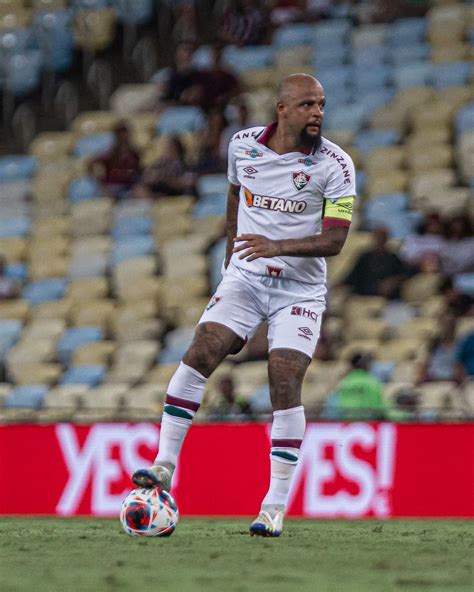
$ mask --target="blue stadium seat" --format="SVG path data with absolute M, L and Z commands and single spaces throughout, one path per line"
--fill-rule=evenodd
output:
M 391 84 L 393 74 L 391 66 L 386 64 L 375 64 L 368 67 L 366 66 L 361 66 L 354 68 L 352 76 L 353 76 L 354 85 L 357 92 L 364 92 L 370 89 L 375 91 L 387 87 Z
M 31 385 L 18 386 L 8 395 L 5 401 L 5 407 L 10 408 L 26 408 L 39 409 L 42 407 L 44 399 L 48 391 L 48 386 L 41 384 L 33 384 Z
M 429 59 L 430 53 L 430 46 L 426 43 L 415 43 L 413 44 L 405 44 L 394 49 L 390 53 L 390 60 L 396 65 L 404 65 L 415 62 L 425 61 Z
M 226 175 L 222 174 L 214 174 L 210 175 L 204 175 L 199 178 L 197 184 L 197 190 L 200 198 L 210 195 L 212 196 L 217 195 L 227 195 L 228 185 L 228 180 Z
M 150 21 L 153 15 L 153 7 L 154 3 L 153 0 L 113 0 L 113 4 L 117 11 L 118 17 L 121 22 L 130 25 L 141 25 Z
M 43 302 L 52 301 L 61 299 L 65 296 L 67 288 L 67 280 L 62 278 L 56 278 L 52 279 L 46 279 L 33 282 L 27 285 L 22 292 L 22 297 L 27 300 L 34 306 Z
M 358 195 L 362 195 L 364 192 L 367 180 L 367 175 L 365 171 L 357 170 L 356 171 L 356 186 Z
M 104 153 L 110 149 L 114 142 L 114 135 L 109 132 L 104 132 L 85 136 L 84 136 L 77 141 L 74 147 L 73 151 L 75 158 L 98 156 Z
M 23 281 L 27 279 L 28 275 L 28 267 L 26 263 L 14 262 L 16 263 L 11 263 L 7 265 L 5 274 L 7 278 Z
M 260 69 L 269 67 L 272 63 L 275 51 L 275 47 L 262 45 L 263 46 L 240 47 L 232 46 L 228 46 L 224 49 L 222 57 L 224 63 L 236 72 L 244 72 L 250 70 Z
M 316 47 L 328 46 L 335 47 L 347 44 L 348 35 L 352 28 L 352 24 L 350 20 L 342 19 L 336 19 L 320 22 L 314 26 L 314 31 L 311 43 Z
M 21 335 L 23 329 L 23 325 L 21 321 L 17 319 L 0 319 L 0 347 L 4 348 L 5 347 L 10 348 L 17 342 Z
M 454 275 L 454 285 L 457 290 L 474 298 L 474 273 L 462 273 Z
M 32 49 L 17 53 L 8 58 L 5 65 L 5 88 L 12 94 L 17 97 L 22 97 L 29 94 L 38 88 L 40 81 L 41 70 L 43 57 L 41 51 Z
M 280 27 L 276 30 L 273 36 L 272 44 L 278 48 L 300 46 L 305 46 L 311 43 L 315 36 L 315 29 L 314 25 L 302 23 L 296 23 L 292 24 L 287 24 Z
M 354 65 L 358 68 L 360 67 L 373 66 L 377 64 L 382 64 L 385 62 L 389 61 L 390 53 L 387 47 L 383 46 L 379 46 L 375 52 L 373 47 L 366 47 L 356 50 L 352 54 L 352 61 Z
M 30 220 L 25 216 L 19 216 L 17 217 L 4 217 L 0 218 L 0 239 L 26 236 L 29 233 L 31 225 Z
M 156 130 L 157 134 L 180 134 L 197 132 L 203 129 L 205 125 L 205 116 L 200 108 L 191 106 L 176 106 L 174 107 L 168 107 L 161 115 L 156 125 Z
M 97 180 L 89 176 L 84 176 L 73 181 L 69 184 L 68 191 L 68 198 L 73 204 L 78 202 L 96 198 L 101 195 L 102 191 Z
M 314 49 L 312 64 L 316 71 L 317 76 L 319 69 L 322 69 L 342 65 L 349 60 L 350 54 L 350 47 L 347 45 L 338 45 L 334 47 L 323 47 Z
M 395 370 L 396 364 L 395 362 L 385 361 L 375 361 L 371 363 L 369 371 L 371 375 L 375 377 L 383 383 L 386 383 L 390 381 L 394 370 Z
M 156 248 L 155 242 L 152 236 L 131 236 L 114 243 L 111 258 L 111 263 L 115 265 L 124 260 L 135 257 L 155 254 Z
M 85 344 L 101 341 L 104 339 L 104 333 L 101 327 L 76 327 L 66 330 L 60 337 L 57 344 L 57 352 L 62 363 L 67 363 L 74 352 L 77 348 Z
M 63 375 L 60 382 L 61 385 L 84 384 L 90 387 L 96 387 L 104 381 L 106 373 L 106 368 L 102 365 L 85 365 L 83 366 L 72 366 Z
M 226 208 L 227 200 L 225 195 L 212 195 L 199 200 L 193 207 L 192 216 L 197 219 L 212 216 L 224 216 L 226 212 Z
M 159 356 L 159 363 L 162 364 L 179 362 L 182 359 L 192 340 L 194 335 L 194 328 L 185 327 L 183 328 L 176 329 L 167 334 L 165 338 L 165 346 Z
M 211 294 L 215 291 L 222 278 L 221 268 L 225 257 L 226 251 L 227 239 L 224 238 L 219 241 L 210 249 L 209 254 L 209 264 L 210 280 Z
M 358 131 L 365 123 L 371 111 L 363 104 L 359 103 L 354 103 L 349 110 L 346 106 L 337 107 L 331 110 L 326 114 L 325 129 L 336 130 Z
M 213 62 L 213 49 L 211 45 L 202 45 L 197 48 L 192 57 L 192 62 L 195 67 L 199 69 L 208 69 L 212 66 Z
M 72 0 L 73 7 L 78 9 L 95 10 L 99 9 L 106 8 L 111 5 L 111 0 Z
M 369 112 L 372 112 L 383 106 L 388 104 L 395 96 L 395 91 L 391 88 L 382 88 L 377 92 L 374 88 L 369 92 L 364 93 L 362 92 L 357 94 L 357 100 L 361 102 L 365 106 Z
M 352 83 L 353 71 L 352 66 L 346 65 L 330 68 L 320 69 L 317 74 L 318 78 L 328 93 L 334 92 L 335 94 L 340 89 L 347 87 Z
M 423 40 L 425 36 L 427 27 L 427 19 L 422 17 L 420 18 L 410 17 L 408 18 L 401 18 L 394 22 L 388 29 L 388 42 L 394 47 L 399 47 Z
M 35 32 L 44 58 L 44 65 L 46 70 L 61 73 L 66 71 L 72 66 L 74 55 L 74 38 L 72 28 L 72 11 L 68 9 L 60 9 L 56 10 L 48 10 L 37 12 L 34 17 Z
M 369 152 L 375 148 L 397 144 L 400 140 L 400 134 L 398 131 L 389 129 L 383 129 L 381 130 L 369 130 L 360 132 L 355 139 L 355 146 L 363 152 Z
M 445 64 L 438 64 L 433 67 L 433 83 L 435 88 L 440 89 L 456 86 L 464 86 L 468 84 L 472 74 L 472 67 L 470 62 L 464 61 L 452 62 Z
M 463 106 L 457 113 L 455 119 L 455 124 L 457 133 L 460 134 L 474 129 L 474 101 Z
M 433 66 L 430 62 L 414 62 L 407 64 L 401 65 L 394 67 L 394 75 L 393 75 L 395 84 L 398 89 L 402 89 L 417 86 L 431 85 L 432 82 Z
M 0 158 L 0 183 L 7 183 L 15 181 L 28 180 L 35 174 L 37 166 L 37 161 L 35 157 L 26 155 L 11 155 Z
M 121 218 L 115 221 L 112 230 L 112 236 L 114 240 L 120 240 L 123 238 L 146 235 L 150 234 L 153 230 L 153 221 L 150 217 L 144 216 L 135 216 L 127 219 Z

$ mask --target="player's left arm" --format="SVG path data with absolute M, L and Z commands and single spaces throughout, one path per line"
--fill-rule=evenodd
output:
M 329 257 L 339 254 L 345 243 L 348 233 L 352 216 L 353 196 L 347 196 L 332 201 L 326 200 L 323 213 L 321 234 L 307 236 L 300 239 L 291 239 L 273 240 L 261 235 L 244 234 L 235 238 L 234 243 L 242 242 L 237 246 L 235 246 L 233 252 L 243 251 L 238 258 L 252 261 L 261 257 L 289 256 L 304 257 Z

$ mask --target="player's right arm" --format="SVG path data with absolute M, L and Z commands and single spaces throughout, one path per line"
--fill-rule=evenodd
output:
M 237 233 L 237 223 L 239 199 L 240 185 L 235 185 L 230 182 L 227 197 L 226 229 L 227 242 L 224 266 L 226 270 L 228 266 L 232 255 L 234 245 L 234 238 Z

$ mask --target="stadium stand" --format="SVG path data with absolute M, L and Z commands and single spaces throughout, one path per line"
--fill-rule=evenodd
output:
M 225 174 L 225 140 L 241 126 L 241 110 L 245 108 L 247 125 L 271 121 L 275 85 L 284 74 L 302 71 L 317 75 L 326 89 L 328 100 L 324 135 L 344 145 L 358 167 L 359 191 L 358 211 L 344 252 L 329 262 L 330 286 L 321 342 L 307 376 L 303 395 L 308 411 L 317 417 L 349 368 L 354 353 L 369 352 L 374 358 L 371 371 L 383 382 L 386 408 L 396 408 L 399 393 L 417 395 L 411 418 L 459 420 L 474 416 L 472 352 L 462 350 L 473 331 L 474 299 L 474 3 L 434 0 L 425 15 L 362 19 L 362 3 L 350 3 L 350 13 L 312 22 L 289 22 L 264 35 L 261 45 L 224 46 L 223 67 L 239 78 L 239 90 L 226 96 L 223 104 L 208 109 L 200 94 L 212 64 L 212 45 L 201 45 L 192 55 L 192 71 L 198 73 L 197 83 L 173 103 L 163 100 L 172 70 L 171 62 L 144 84 L 122 84 L 111 97 L 109 110 L 81 112 L 64 131 L 43 131 L 31 141 L 28 153 L 0 157 L 0 254 L 7 262 L 0 276 L 0 417 L 3 421 L 23 419 L 26 408 L 36 419 L 73 418 L 154 417 L 160 412 L 167 382 L 190 341 L 195 323 L 221 276 L 227 181 Z M 152 21 L 154 10 L 152 1 L 93 0 L 68 2 L 7 0 L 0 2 L 0 64 L 3 88 L 17 97 L 38 88 L 45 70 L 67 75 L 76 47 L 85 54 L 111 46 L 118 26 L 136 26 Z M 373 232 L 382 227 L 388 231 L 390 252 L 397 253 L 405 268 L 398 296 L 379 290 L 367 295 L 354 294 L 344 281 L 358 257 L 371 248 Z M 219 379 L 228 373 L 240 398 L 265 412 L 266 365 L 262 358 L 248 359 L 245 352 L 229 359 L 210 381 L 201 418 L 212 414 L 219 397 Z M 118 123 L 127 127 L 141 163 L 140 179 L 116 193 L 94 170 L 94 160 L 105 153 L 115 159 L 113 130 Z M 456 322 L 452 371 L 447 380 L 420 380 L 420 370 L 441 342 L 441 320 L 449 314 Z M 182 145 L 189 191 L 160 191 L 156 164 L 166 155 L 168 139 L 177 137 Z M 4 289 L 9 281 L 19 282 L 20 290 L 10 298 Z M 147 174 L 151 180 L 145 196 L 140 182 Z

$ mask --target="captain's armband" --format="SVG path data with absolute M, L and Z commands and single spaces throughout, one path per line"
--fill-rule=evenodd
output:
M 322 228 L 325 229 L 338 226 L 346 227 L 348 228 L 351 224 L 353 209 L 354 196 L 348 196 L 339 198 L 332 203 L 329 199 L 325 199 L 323 208 L 322 221 Z

